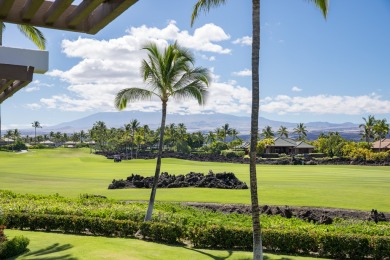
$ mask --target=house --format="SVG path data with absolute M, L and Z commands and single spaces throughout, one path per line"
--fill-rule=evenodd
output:
M 278 137 L 274 139 L 274 144 L 272 145 L 268 145 L 266 149 L 266 153 L 273 153 L 282 154 L 280 153 L 289 154 L 304 154 L 311 153 L 315 148 L 315 147 L 303 141 L 296 141 L 289 138 L 279 137 Z
M 0 139 L 0 145 L 6 145 L 14 143 L 14 140 L 9 138 L 2 138 L 4 139 Z
M 39 143 L 47 147 L 56 147 L 56 144 L 53 142 L 49 140 L 46 140 Z
M 387 151 L 390 150 L 390 139 L 386 138 L 388 139 L 385 138 L 374 142 L 373 144 L 372 142 L 372 150 L 375 152 L 383 151 Z
M 305 154 L 312 153 L 315 148 L 315 147 L 303 141 L 296 141 L 292 139 L 281 137 L 276 137 L 278 138 L 274 138 L 274 144 L 272 145 L 268 145 L 265 152 L 267 154 L 273 153 L 282 154 L 282 153 L 290 155 L 299 154 Z M 240 145 L 233 148 L 233 149 L 238 150 L 242 149 L 243 150 L 248 151 L 250 144 L 250 142 L 244 142 L 244 143 Z

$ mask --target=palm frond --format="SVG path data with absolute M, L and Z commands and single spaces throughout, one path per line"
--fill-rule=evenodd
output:
M 194 81 L 189 85 L 177 90 L 173 93 L 172 92 L 172 97 L 177 98 L 175 99 L 180 99 L 195 98 L 198 102 L 201 105 L 205 104 L 207 97 L 208 92 L 207 91 L 203 84 L 198 81 Z
M 327 18 L 327 15 L 329 7 L 329 0 L 309 0 L 312 2 L 321 10 L 325 19 Z
M 191 18 L 191 25 L 192 27 L 195 20 L 199 15 L 199 14 L 201 11 L 208 12 L 211 8 L 219 6 L 223 4 L 225 4 L 226 0 L 197 0 L 199 1 L 195 4 Z
M 44 50 L 46 47 L 46 40 L 42 32 L 38 29 L 33 26 L 23 25 L 17 25 L 20 31 L 36 45 L 39 49 Z
M 119 110 L 123 110 L 127 105 L 127 102 L 136 101 L 147 99 L 150 99 L 154 93 L 152 91 L 144 89 L 138 88 L 126 88 L 128 89 L 124 89 L 117 93 L 116 97 L 115 98 L 115 107 L 119 109 Z

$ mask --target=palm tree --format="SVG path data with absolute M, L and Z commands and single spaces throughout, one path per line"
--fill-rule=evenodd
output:
M 231 131 L 231 135 L 233 139 L 233 141 L 237 139 L 239 134 L 241 134 L 234 128 L 232 128 Z
M 41 126 L 39 121 L 35 121 L 32 123 L 32 127 L 34 127 L 35 131 L 35 145 L 37 143 L 37 139 L 36 130 L 38 128 L 42 128 L 42 126 Z
M 360 124 L 359 127 L 360 128 L 362 129 L 362 134 L 361 132 L 362 138 L 363 139 L 365 139 L 369 146 L 371 138 L 374 138 L 374 132 L 373 128 L 376 122 L 375 116 L 369 115 L 367 119 L 364 117 L 363 116 L 364 124 Z
M 278 133 L 279 137 L 281 137 L 285 136 L 283 137 L 288 138 L 289 133 L 288 132 L 287 128 L 284 126 L 280 126 L 280 127 L 277 132 L 277 135 Z
M 210 144 L 211 143 L 215 142 L 216 140 L 216 135 L 213 131 L 209 131 L 206 135 L 206 143 Z
M 298 140 L 302 141 L 306 139 L 307 135 L 307 130 L 305 125 L 303 124 L 305 123 L 301 123 L 297 124 L 297 127 L 293 129 L 294 131 L 292 132 L 298 135 Z
M 379 140 L 380 144 L 379 149 L 380 152 L 382 139 L 386 138 L 386 136 L 389 132 L 389 124 L 388 124 L 386 119 L 381 119 L 383 120 L 377 120 L 374 126 L 373 125 L 373 130 L 376 137 L 376 138 L 374 139 Z
M 271 127 L 269 126 L 267 126 L 263 129 L 262 130 L 261 136 L 262 136 L 266 139 L 272 139 L 274 136 L 274 134 Z
M 131 158 L 133 158 L 133 144 L 135 144 L 135 133 L 140 126 L 140 122 L 136 119 L 134 119 L 130 121 L 130 125 L 131 139 Z
M 253 259 L 263 259 L 261 234 L 259 212 L 257 188 L 256 163 L 256 150 L 258 134 L 259 102 L 259 81 L 260 37 L 260 0 L 252 0 L 252 78 L 252 98 L 251 121 L 250 161 L 250 177 L 251 199 L 253 231 Z M 208 11 L 212 8 L 225 4 L 226 0 L 198 0 L 194 7 L 191 19 L 191 24 L 192 26 L 194 21 L 198 16 L 200 11 Z M 321 9 L 325 18 L 326 18 L 328 8 L 329 0 L 309 0 Z
M 38 29 L 32 26 L 26 25 L 20 25 L 18 24 L 17 26 L 21 32 L 35 44 L 38 48 L 42 50 L 46 48 L 45 46 L 46 44 L 46 40 L 41 31 Z M 2 46 L 3 42 L 2 44 L 3 33 L 6 28 L 6 27 L 5 23 L 0 20 L 0 46 Z M 0 139 L 1 137 L 1 109 L 1 102 L 0 105 Z
M 229 125 L 230 124 L 226 123 L 221 127 L 221 134 L 223 138 L 223 141 L 226 142 L 226 137 L 231 135 L 231 130 L 232 130 Z
M 170 98 L 180 99 L 187 98 L 195 98 L 200 105 L 205 103 L 205 99 L 210 79 L 210 74 L 207 69 L 199 67 L 193 67 L 194 61 L 193 55 L 187 50 L 181 47 L 176 43 L 172 44 L 165 48 L 163 52 L 158 49 L 157 45 L 153 43 L 148 43 L 143 49 L 148 50 L 148 60 L 143 60 L 141 68 L 143 79 L 147 84 L 147 89 L 133 87 L 121 90 L 116 96 L 115 101 L 115 106 L 121 110 L 125 108 L 128 101 L 135 101 L 149 99 L 153 96 L 158 97 L 162 103 L 162 116 L 160 130 L 160 134 L 156 166 L 153 184 L 147 212 L 145 217 L 145 221 L 151 221 L 158 180 L 160 174 L 162 150 L 167 110 L 167 104 Z

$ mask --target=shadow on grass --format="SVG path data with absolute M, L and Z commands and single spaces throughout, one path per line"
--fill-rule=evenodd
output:
M 55 243 L 45 248 L 34 251 L 29 252 L 19 256 L 20 257 L 22 257 L 19 259 L 29 260 L 27 259 L 36 260 L 78 260 L 70 254 L 63 255 L 59 256 L 50 256 L 50 254 L 55 253 L 62 252 L 70 249 L 74 247 L 70 244 L 68 244 L 60 245 L 59 243 Z M 17 259 L 15 258 L 10 258 L 10 260 L 13 259 Z
M 182 248 L 193 251 L 204 255 L 208 257 L 210 257 L 210 259 L 221 260 L 229 259 L 233 254 L 233 251 L 231 250 L 227 250 L 228 254 L 228 256 L 224 257 L 216 256 L 210 253 L 202 251 L 197 249 L 185 247 Z M 239 260 L 249 260 L 252 258 L 243 258 Z M 266 258 L 263 259 L 266 260 Z
M 224 257 L 216 256 L 210 253 L 205 252 L 198 249 L 190 248 L 186 247 L 182 247 L 185 249 L 197 252 L 198 253 L 202 254 L 208 257 L 210 257 L 210 259 L 219 260 L 223 260 L 228 259 L 233 256 L 233 251 L 231 250 L 227 250 L 228 254 L 228 256 Z M 282 257 L 278 259 L 276 260 L 292 260 L 292 258 L 284 257 Z M 263 260 L 269 260 L 272 259 L 268 256 L 264 255 L 263 258 Z M 248 260 L 253 259 L 250 257 L 248 258 L 240 258 L 240 260 Z

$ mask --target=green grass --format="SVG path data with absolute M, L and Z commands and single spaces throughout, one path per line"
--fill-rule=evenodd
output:
M 213 259 L 219 260 L 228 259 L 251 259 L 251 252 L 219 250 L 211 250 L 195 249 L 182 246 L 171 246 L 163 244 L 159 244 L 135 239 L 113 238 L 102 237 L 80 236 L 38 232 L 10 230 L 5 230 L 9 239 L 15 236 L 22 235 L 30 239 L 30 243 L 28 247 L 30 251 L 20 256 L 12 259 L 28 260 L 26 259 L 56 259 L 71 260 L 92 259 L 96 260 L 103 259 L 139 260 L 154 259 L 168 260 L 175 259 L 192 259 L 190 260 Z M 280 255 L 266 254 L 264 260 L 313 260 L 318 258 L 301 257 Z
M 113 179 L 125 178 L 133 173 L 151 177 L 154 173 L 155 160 L 133 160 L 116 163 L 101 156 L 90 154 L 88 149 L 74 149 L 56 148 L 58 149 L 35 150 L 22 154 L 0 152 L 0 189 L 7 189 L 19 193 L 44 194 L 53 194 L 58 193 L 63 196 L 76 197 L 83 193 L 104 195 L 110 198 L 124 200 L 148 200 L 150 193 L 149 189 L 108 190 L 107 188 Z M 282 166 L 258 165 L 258 177 L 260 204 L 329 207 L 368 210 L 375 208 L 381 211 L 390 212 L 390 200 L 386 199 L 390 196 L 390 167 L 346 166 Z M 188 201 L 250 204 L 249 190 L 230 190 L 195 188 L 182 188 L 180 189 L 158 189 L 156 199 L 160 201 Z M 201 162 L 172 159 L 163 159 L 162 170 L 174 174 L 185 174 L 191 171 L 207 173 L 210 169 L 216 172 L 234 172 L 239 179 L 249 184 L 249 165 L 245 164 L 215 163 Z

